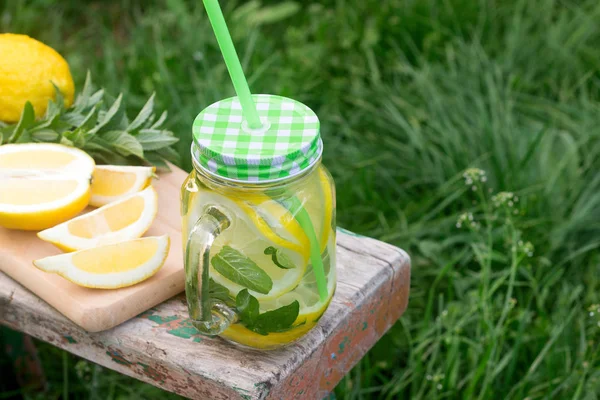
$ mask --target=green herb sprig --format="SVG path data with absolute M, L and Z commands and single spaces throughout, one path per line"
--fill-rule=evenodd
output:
M 56 98 L 48 102 L 48 107 L 44 116 L 36 120 L 33 107 L 30 102 L 26 102 L 19 121 L 15 124 L 0 123 L 0 144 L 37 142 L 58 143 L 79 148 L 91 155 L 97 162 L 105 164 L 128 165 L 150 164 L 162 169 L 169 169 L 167 162 L 180 163 L 179 155 L 171 146 L 179 140 L 172 132 L 163 128 L 167 115 L 166 111 L 157 116 L 154 110 L 154 93 L 132 121 L 126 114 L 122 93 L 114 100 L 101 89 L 95 89 L 89 71 L 83 88 L 77 96 L 71 107 L 65 107 L 64 98 L 59 89 L 55 86 Z

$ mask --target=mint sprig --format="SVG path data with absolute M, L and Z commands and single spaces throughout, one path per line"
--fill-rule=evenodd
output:
M 275 265 L 282 269 L 292 269 L 297 267 L 293 262 L 290 257 L 286 255 L 283 251 L 272 246 L 268 246 L 264 251 L 264 255 L 271 255 L 272 260 Z
M 167 161 L 179 163 L 179 154 L 170 147 L 179 140 L 171 131 L 164 129 L 163 125 L 167 118 L 167 113 L 163 112 L 157 117 L 154 110 L 155 95 L 152 94 L 140 111 L 131 121 L 126 114 L 124 99 L 122 93 L 114 100 L 101 89 L 95 89 L 89 71 L 84 86 L 75 99 L 72 106 L 68 108 L 64 106 L 64 99 L 59 89 L 55 86 L 56 95 L 54 100 L 49 101 L 45 115 L 36 120 L 31 102 L 26 102 L 20 120 L 15 124 L 0 123 L 0 145 L 14 143 L 40 142 L 57 143 L 80 148 L 89 154 L 100 163 L 126 165 L 152 164 L 162 169 L 168 169 Z
M 268 274 L 263 270 L 252 260 L 239 251 L 229 246 L 225 246 L 211 259 L 211 263 L 215 270 L 231 281 L 237 284 L 262 294 L 268 294 L 272 288 L 273 284 L 272 280 Z
M 261 314 L 259 308 L 259 303 L 257 299 L 249 293 L 247 289 L 244 289 L 238 293 L 236 300 L 236 307 L 242 323 L 249 329 L 262 335 L 266 335 L 270 333 L 282 332 L 291 329 L 299 314 L 299 303 L 296 299 L 288 305 Z

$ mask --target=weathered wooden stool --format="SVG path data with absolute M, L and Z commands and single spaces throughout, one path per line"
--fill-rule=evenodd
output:
M 184 296 L 179 295 L 110 330 L 97 333 L 87 333 L 36 296 L 4 274 L 0 272 L 0 323 L 43 340 L 91 361 L 162 388 L 193 399 L 316 399 L 325 397 L 345 375 L 403 313 L 407 306 L 410 280 L 410 259 L 402 249 L 339 229 L 337 243 L 338 286 L 333 301 L 317 327 L 298 342 L 283 349 L 272 351 L 259 351 L 238 347 L 219 338 L 209 338 L 198 335 L 189 320 Z

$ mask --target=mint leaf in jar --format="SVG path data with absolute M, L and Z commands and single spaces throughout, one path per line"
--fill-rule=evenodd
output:
M 299 314 L 299 302 L 296 300 L 288 305 L 260 314 L 256 320 L 256 322 L 252 328 L 255 332 L 263 334 L 271 332 L 280 332 L 285 331 L 292 327 L 293 324 L 296 320 Z
M 271 255 L 272 260 L 275 265 L 282 269 L 291 269 L 296 268 L 296 266 L 291 259 L 291 258 L 284 253 L 280 250 L 272 246 L 268 246 L 264 251 L 264 255 Z
M 229 246 L 224 246 L 219 253 L 212 257 L 211 263 L 215 270 L 226 278 L 235 283 L 262 294 L 268 294 L 272 287 L 273 283 L 269 275 L 263 270 L 252 260 L 239 251 Z
M 243 290 L 239 292 L 236 298 L 236 306 L 240 319 L 248 326 L 253 326 L 257 319 L 259 315 L 259 303 L 257 299 L 249 293 L 247 289 L 243 289 Z
M 211 298 L 219 299 L 226 302 L 230 300 L 229 291 L 226 287 L 218 283 L 211 278 L 209 280 L 209 294 Z

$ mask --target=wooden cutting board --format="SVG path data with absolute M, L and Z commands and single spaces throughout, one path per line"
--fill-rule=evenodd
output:
M 32 260 L 62 253 L 56 247 L 37 238 L 36 233 L 12 230 L 0 227 L 0 271 L 4 272 L 40 297 L 78 325 L 90 332 L 102 331 L 113 327 L 139 314 L 181 292 L 184 290 L 184 278 L 181 231 L 180 206 L 180 187 L 188 174 L 172 165 L 172 172 L 163 174 L 152 182 L 158 193 L 159 209 L 156 219 L 145 236 L 155 236 L 167 233 L 171 240 L 170 250 L 165 264 L 159 272 L 149 279 L 131 287 L 111 290 L 91 289 L 78 286 L 55 274 L 43 272 L 32 265 Z

